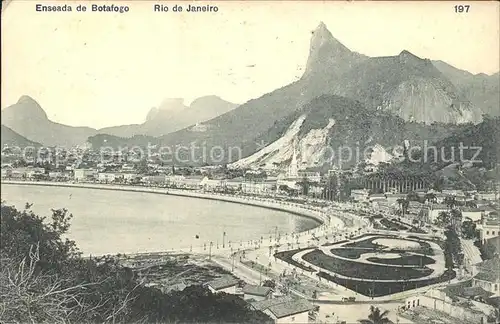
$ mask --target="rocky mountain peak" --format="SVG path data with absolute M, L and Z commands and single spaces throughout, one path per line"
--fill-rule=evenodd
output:
M 406 50 L 403 50 L 399 55 L 399 59 L 404 63 L 426 63 L 427 60 L 421 58 Z
M 16 119 L 23 119 L 27 118 L 34 119 L 48 119 L 46 112 L 43 109 L 36 100 L 31 97 L 27 95 L 22 95 L 18 100 L 16 104 L 10 107 L 5 109 L 3 112 L 9 113 L 12 110 L 13 117 Z M 8 109 L 13 107 L 14 109 Z
M 310 41 L 310 48 L 304 76 L 308 76 L 314 74 L 326 72 L 330 74 L 336 74 L 352 64 L 352 62 L 358 55 L 350 50 L 334 37 L 323 22 L 320 22 L 316 29 L 312 31 L 312 35 Z
M 163 100 L 161 104 L 157 107 L 155 107 L 151 108 L 146 117 L 146 121 L 150 121 L 156 118 L 161 114 L 165 113 L 169 114 L 172 113 L 176 113 L 183 110 L 187 108 L 184 104 L 184 99 L 182 98 L 168 98 Z

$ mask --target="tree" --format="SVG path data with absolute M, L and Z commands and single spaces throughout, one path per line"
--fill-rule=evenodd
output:
M 402 212 L 404 215 L 403 208 L 404 207 L 402 207 L 405 200 L 404 198 L 398 198 L 397 201 L 399 208 Z
M 407 210 L 409 206 L 409 200 L 404 198 L 400 198 L 396 200 L 398 201 L 397 202 L 400 207 L 403 217 L 407 212 Z
M 497 307 L 490 313 L 489 317 L 493 323 L 500 323 L 500 308 L 498 307 Z
M 311 184 L 309 180 L 305 175 L 301 180 L 301 181 L 297 183 L 297 184 L 301 186 L 302 190 L 302 194 L 304 195 L 308 195 L 310 186 Z
M 462 236 L 463 238 L 468 239 L 474 239 L 476 238 L 478 233 L 477 234 L 476 224 L 470 219 L 466 219 L 462 224 L 461 228 Z
M 445 227 L 449 225 L 451 221 L 451 216 L 449 212 L 443 211 L 439 213 L 436 222 L 437 220 L 437 224 L 441 227 Z
M 439 178 L 435 180 L 433 184 L 432 189 L 438 192 L 442 192 L 445 182 L 444 177 L 440 176 Z
M 448 206 L 451 210 L 452 209 L 457 205 L 457 201 L 456 201 L 455 197 L 451 196 L 446 196 L 444 200 L 444 204 Z
M 273 280 L 265 280 L 262 285 L 262 286 L 267 287 L 269 287 L 273 289 L 276 288 L 276 282 Z
M 372 305 L 371 307 L 370 305 L 370 313 L 368 317 L 368 320 L 362 320 L 361 323 L 366 324 L 387 324 L 392 322 L 387 318 L 389 311 L 386 310 L 382 312 L 379 308 Z
M 42 218 L 32 212 L 28 204 L 23 212 L 2 202 L 0 217 L 0 256 L 2 264 L 0 271 L 0 322 L 11 323 L 16 322 L 113 323 L 146 322 L 233 322 L 268 323 L 272 320 L 263 313 L 250 310 L 245 302 L 238 297 L 224 294 L 213 294 L 207 289 L 201 286 L 191 286 L 180 292 L 165 293 L 152 287 L 145 287 L 141 278 L 131 269 L 123 266 L 117 258 L 110 256 L 86 259 L 82 259 L 74 241 L 61 238 L 69 229 L 71 216 L 65 209 L 54 210 L 51 219 Z
M 424 198 L 426 201 L 435 202 L 436 202 L 436 194 L 432 193 L 429 193 L 425 194 Z
M 444 234 L 446 236 L 444 252 L 445 260 L 445 267 L 449 270 L 453 269 L 454 265 L 456 264 L 460 266 L 463 261 L 463 256 L 461 248 L 461 244 L 460 239 L 453 226 L 448 226 L 448 227 Z
M 453 209 L 450 212 L 451 222 L 452 226 L 456 227 L 455 228 L 459 227 L 462 223 L 462 218 L 463 218 L 461 210 Z

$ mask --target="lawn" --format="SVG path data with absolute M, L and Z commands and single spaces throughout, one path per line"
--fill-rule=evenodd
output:
M 435 260 L 429 257 L 425 256 L 411 255 L 406 255 L 408 256 L 403 256 L 399 258 L 387 259 L 383 258 L 371 257 L 366 259 L 366 260 L 377 263 L 392 265 L 402 265 L 423 266 L 435 263 Z
M 371 253 L 375 251 L 373 249 L 361 248 L 357 249 L 343 248 L 335 248 L 330 250 L 331 252 L 332 253 L 341 257 L 352 259 L 359 259 L 362 254 L 367 253 Z
M 379 283 L 375 282 L 369 282 L 357 280 L 345 279 L 331 276 L 328 274 L 320 271 L 317 276 L 338 284 L 366 296 L 376 297 L 388 295 L 400 292 L 419 288 L 438 283 L 448 281 L 456 277 L 455 271 L 447 271 L 437 278 L 422 280 L 415 282 L 383 282 Z
M 371 253 L 377 250 L 388 249 L 386 252 L 397 253 L 412 252 L 419 253 L 427 255 L 434 255 L 433 250 L 428 242 L 421 240 L 409 239 L 403 238 L 405 239 L 394 236 L 383 235 L 385 236 L 378 236 L 370 238 L 360 241 L 344 244 L 343 247 L 350 247 L 366 249 L 372 249 Z M 395 239 L 416 242 L 420 245 L 420 248 L 411 248 L 403 249 L 394 247 L 394 248 L 372 242 L 380 238 Z
M 346 244 L 343 245 L 343 247 L 347 247 L 362 248 L 375 250 L 380 249 L 387 248 L 387 246 L 382 245 L 374 243 L 372 242 L 375 240 L 380 238 L 384 238 L 387 236 L 376 236 L 378 237 L 373 237 L 363 240 Z
M 394 231 L 406 230 L 410 229 L 408 227 L 403 225 L 389 220 L 384 218 L 379 221 L 381 225 L 383 225 L 386 229 Z
M 409 268 L 387 267 L 383 265 L 378 265 L 361 263 L 354 261 L 350 261 L 343 259 L 339 259 L 329 256 L 319 250 L 315 250 L 304 255 L 303 260 L 327 270 L 346 276 L 363 279 L 395 280 L 416 279 L 432 274 L 433 270 L 425 267 L 423 268 Z
M 303 265 L 294 260 L 293 260 L 292 256 L 302 251 L 309 249 L 310 248 L 301 248 L 303 249 L 298 249 L 286 251 L 279 252 L 274 254 L 275 257 L 288 263 L 299 268 L 309 272 L 315 272 L 315 270 L 309 266 Z
M 322 246 L 329 246 L 338 245 L 349 242 L 351 240 L 341 240 L 343 241 L 334 242 L 330 242 L 322 244 Z

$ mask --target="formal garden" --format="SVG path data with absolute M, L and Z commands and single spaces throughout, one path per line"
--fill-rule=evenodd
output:
M 316 274 L 320 280 L 325 279 L 363 295 L 371 297 L 378 297 L 418 288 L 450 280 L 454 278 L 456 274 L 451 268 L 447 269 L 443 251 L 444 243 L 439 241 L 424 239 L 414 236 L 405 236 L 378 234 L 364 234 L 347 241 L 325 244 L 321 246 L 278 252 L 275 257 L 308 272 Z

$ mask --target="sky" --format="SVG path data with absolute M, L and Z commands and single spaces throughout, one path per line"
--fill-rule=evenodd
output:
M 227 1 L 186 2 L 148 1 L 63 1 L 13 0 L 2 12 L 2 60 L 1 109 L 13 104 L 23 95 L 30 95 L 41 105 L 51 120 L 74 126 L 102 127 L 143 122 L 149 110 L 157 106 L 166 98 L 185 98 L 187 105 L 195 98 L 206 95 L 216 95 L 235 103 L 243 103 L 290 83 L 300 78 L 308 56 L 311 32 L 322 21 L 339 41 L 352 50 L 370 56 L 398 55 L 404 48 L 422 58 L 439 59 L 469 72 L 491 74 L 499 71 L 499 2 L 471 2 L 469 12 L 457 13 L 454 8 L 456 2 L 397 2 L 249 1 L 245 2 Z M 76 5 L 109 4 L 130 7 L 127 13 L 91 12 L 76 12 Z M 186 8 L 189 4 L 218 6 L 218 12 L 172 12 L 175 3 Z M 73 12 L 36 12 L 36 3 L 72 6 Z M 154 3 L 170 6 L 169 12 L 153 12 Z

